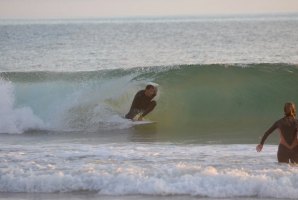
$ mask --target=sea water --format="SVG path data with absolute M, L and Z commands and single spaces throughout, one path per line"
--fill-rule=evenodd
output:
M 0 199 L 174 199 L 214 199 L 218 198 L 233 199 L 269 199 L 284 198 L 295 199 L 298 194 L 298 168 L 294 165 L 278 164 L 276 158 L 278 135 L 274 132 L 267 141 L 261 154 L 255 151 L 255 147 L 266 129 L 276 120 L 283 116 L 282 105 L 289 100 L 298 103 L 298 45 L 298 15 L 260 15 L 256 16 L 195 17 L 141 18 L 88 19 L 64 20 L 1 20 L 0 25 L 0 162 Z M 138 126 L 122 117 L 128 112 L 132 99 L 137 91 L 144 88 L 148 82 L 158 83 L 157 108 L 145 118 L 157 122 Z

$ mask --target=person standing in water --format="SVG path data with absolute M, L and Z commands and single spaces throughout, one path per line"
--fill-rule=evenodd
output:
M 146 90 L 141 90 L 137 92 L 132 103 L 131 107 L 129 111 L 125 116 L 125 118 L 133 120 L 137 120 L 141 121 L 145 115 L 146 116 L 149 113 L 154 109 L 156 105 L 156 101 L 152 100 L 156 95 L 157 93 L 157 88 L 152 85 L 147 85 L 145 89 Z
M 278 148 L 277 156 L 278 162 L 285 163 L 298 163 L 298 141 L 297 137 L 298 125 L 298 121 L 296 118 L 296 113 L 295 104 L 290 102 L 284 105 L 284 112 L 285 116 L 279 120 L 274 123 L 265 133 L 262 138 L 261 142 L 257 145 L 256 149 L 258 153 L 262 150 L 264 143 L 267 138 L 274 130 L 278 129 L 280 133 L 280 142 Z

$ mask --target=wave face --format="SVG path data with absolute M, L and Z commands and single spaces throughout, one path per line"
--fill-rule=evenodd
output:
M 159 93 L 157 97 L 158 106 L 147 118 L 158 122 L 154 126 L 140 127 L 137 131 L 152 130 L 162 137 L 170 133 L 178 137 L 190 136 L 192 138 L 224 134 L 226 139 L 254 137 L 269 126 L 276 120 L 283 116 L 283 104 L 289 101 L 298 102 L 298 67 L 290 64 L 261 64 L 239 65 L 235 64 L 227 65 L 215 64 L 213 65 L 191 65 L 168 67 L 159 67 L 105 70 L 88 72 L 1 72 L 1 82 L 0 87 L 3 97 L 0 102 L 0 107 L 5 108 L 1 115 L 6 122 L 0 122 L 0 133 L 19 133 L 31 129 L 40 129 L 64 131 L 72 130 L 79 131 L 97 131 L 101 129 L 126 129 L 131 127 L 132 123 L 122 118 L 129 109 L 134 94 L 139 90 L 143 89 L 148 82 L 154 82 L 159 84 Z M 5 124 L 11 124 L 8 128 Z

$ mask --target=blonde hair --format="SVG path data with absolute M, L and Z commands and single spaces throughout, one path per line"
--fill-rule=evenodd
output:
M 295 104 L 291 102 L 287 102 L 286 104 L 285 102 L 284 108 L 284 112 L 285 116 L 290 116 L 295 118 L 296 116 L 296 111 Z

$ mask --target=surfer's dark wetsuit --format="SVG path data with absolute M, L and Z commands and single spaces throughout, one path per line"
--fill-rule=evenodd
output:
M 277 154 L 278 162 L 290 163 L 288 162 L 294 163 L 298 163 L 298 143 L 297 136 L 298 126 L 298 122 L 295 118 L 287 116 L 275 122 L 265 133 L 262 139 L 260 144 L 262 144 L 263 145 L 268 136 L 275 130 L 278 129 L 280 130 L 280 136 L 281 140 L 279 145 Z
M 124 116 L 129 119 L 133 119 L 137 114 L 142 113 L 142 117 L 146 116 L 146 115 L 154 109 L 156 105 L 156 101 L 152 101 L 152 99 L 157 95 L 155 94 L 150 97 L 146 96 L 145 94 L 145 90 L 140 90 L 135 96 L 131 106 L 130 111 Z

